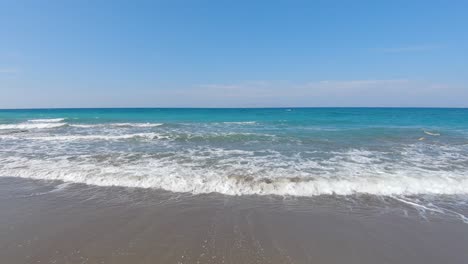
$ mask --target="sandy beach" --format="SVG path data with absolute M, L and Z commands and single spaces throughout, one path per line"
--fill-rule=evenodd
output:
M 63 1 L 28 1 L 0 0 L 0 201 L 0 264 L 468 264 L 468 15 L 468 1 Z
M 461 263 L 467 263 L 468 226 L 459 219 L 433 214 L 422 215 L 417 209 L 386 199 L 378 200 L 362 197 L 358 207 L 351 197 L 288 198 L 276 196 L 245 196 L 241 197 L 212 194 L 199 195 L 177 194 L 159 190 L 112 187 L 101 187 L 29 180 L 14 178 L 0 178 L 0 255 L 3 263 L 226 263 Z

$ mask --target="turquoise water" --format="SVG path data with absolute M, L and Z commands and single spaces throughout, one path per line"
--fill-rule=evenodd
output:
M 110 185 L 162 189 L 177 192 L 205 193 L 216 192 L 232 195 L 258 194 L 265 195 L 312 196 L 326 194 L 352 195 L 356 194 L 389 195 L 466 195 L 468 191 L 468 109 L 342 108 L 277 108 L 273 109 L 67 109 L 35 110 L 0 110 L 0 176 L 21 177 L 101 185 Z

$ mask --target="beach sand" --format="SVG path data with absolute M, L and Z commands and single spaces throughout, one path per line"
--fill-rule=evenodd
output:
M 348 197 L 289 198 L 266 196 L 227 196 L 216 194 L 195 195 L 171 193 L 159 190 L 91 186 L 38 181 L 15 178 L 0 178 L 0 263 L 10 264 L 25 263 L 290 263 L 468 263 L 468 225 L 459 219 L 429 214 L 423 215 L 413 207 L 383 198 L 359 197 L 359 203 Z

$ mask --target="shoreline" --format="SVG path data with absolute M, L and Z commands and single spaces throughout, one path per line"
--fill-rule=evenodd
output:
M 157 190 L 115 187 L 101 187 L 13 178 L 0 178 L 0 254 L 5 263 L 225 263 L 446 263 L 463 263 L 468 257 L 464 245 L 468 244 L 468 228 L 461 220 L 433 214 L 421 215 L 416 208 L 399 204 L 382 206 L 379 201 L 366 197 L 358 204 L 346 197 L 286 198 L 267 196 L 227 196 L 219 194 L 190 195 Z

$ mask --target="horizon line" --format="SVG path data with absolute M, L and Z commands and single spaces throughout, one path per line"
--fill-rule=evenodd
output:
M 186 107 L 182 106 L 172 107 L 157 107 L 153 106 L 147 107 L 121 107 L 118 106 L 114 107 L 51 107 L 13 108 L 0 108 L 0 111 L 9 110 L 60 110 L 83 109 L 100 109 L 104 110 L 109 109 L 285 109 L 294 108 L 299 109 L 314 108 L 318 109 L 319 108 L 366 108 L 399 109 L 430 109 L 428 108 L 437 109 L 468 109 L 468 106 L 403 106 L 280 106 L 250 107 Z

